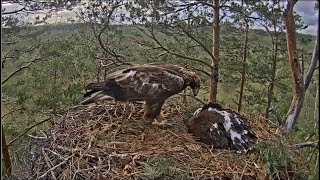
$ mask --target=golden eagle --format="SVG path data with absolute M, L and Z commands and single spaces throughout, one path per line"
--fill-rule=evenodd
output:
M 143 119 L 150 121 L 155 120 L 154 124 L 164 124 L 166 121 L 160 122 L 162 118 L 160 114 L 162 106 L 167 98 L 171 96 L 179 93 L 187 87 L 191 87 L 195 96 L 197 95 L 200 88 L 200 78 L 196 73 L 188 70 L 178 65 L 161 63 L 148 63 L 150 64 L 138 65 L 121 70 L 108 75 L 106 80 L 102 82 L 89 83 L 85 88 L 87 92 L 83 97 L 89 97 L 80 103 L 84 105 L 100 100 L 107 99 L 113 99 L 117 101 L 145 101 L 144 106 L 144 112 Z
M 193 117 L 187 122 L 187 127 L 189 132 L 193 134 L 198 140 L 208 145 L 212 145 L 214 148 L 235 150 L 240 153 L 245 152 L 252 149 L 252 146 L 257 142 L 257 138 L 256 134 L 252 131 L 245 117 L 229 109 L 222 108 L 219 104 L 214 103 L 210 103 L 201 108 L 200 108 L 195 112 Z

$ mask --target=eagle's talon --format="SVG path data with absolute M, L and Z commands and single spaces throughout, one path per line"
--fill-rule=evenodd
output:
M 168 123 L 167 120 L 161 121 L 160 122 L 155 119 L 154 122 L 151 123 L 159 126 L 172 126 L 175 124 L 171 123 Z
M 167 124 L 166 123 L 167 121 L 166 120 L 160 121 L 159 121 L 156 119 L 155 118 L 153 123 L 152 121 L 152 124 L 161 125 Z

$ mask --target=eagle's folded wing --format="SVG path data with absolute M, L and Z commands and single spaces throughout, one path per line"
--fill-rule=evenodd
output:
M 150 67 L 148 68 L 142 68 L 144 69 L 134 68 L 128 69 L 114 76 L 113 76 L 115 80 L 121 87 L 126 88 L 131 88 L 139 93 L 146 93 L 151 95 L 156 92 L 159 94 L 168 93 L 173 92 L 171 93 L 176 93 L 180 92 L 184 84 L 184 80 L 179 76 L 167 70 L 159 68 Z

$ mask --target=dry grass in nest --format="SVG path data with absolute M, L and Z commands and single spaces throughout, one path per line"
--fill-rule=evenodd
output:
M 49 130 L 45 139 L 34 139 L 32 171 L 32 179 L 63 179 L 67 180 L 96 179 L 104 179 L 108 180 L 115 179 L 211 179 L 215 178 L 220 179 L 265 179 L 267 175 L 265 169 L 257 163 L 257 154 L 253 152 L 246 154 L 237 154 L 231 151 L 211 149 L 207 146 L 195 141 L 187 131 L 183 121 L 188 117 L 184 107 L 177 102 L 172 100 L 166 103 L 163 109 L 165 116 L 176 125 L 165 127 L 161 127 L 154 125 L 147 125 L 142 119 L 142 103 L 108 103 L 103 105 L 85 106 L 77 107 L 69 111 L 62 119 L 60 124 L 57 128 Z M 277 136 L 269 126 L 265 119 L 254 117 L 250 122 L 254 131 L 260 137 L 273 139 Z

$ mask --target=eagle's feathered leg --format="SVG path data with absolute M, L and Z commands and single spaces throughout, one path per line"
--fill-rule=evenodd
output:
M 153 120 L 153 119 L 150 114 L 150 110 L 151 112 L 150 107 L 151 106 L 149 102 L 145 101 L 144 104 L 143 109 L 144 113 L 142 117 L 144 121 L 145 120 L 147 122 L 149 122 Z
M 153 121 L 152 124 L 162 125 L 166 124 L 166 120 L 163 116 L 161 112 L 162 105 L 163 105 L 165 101 L 163 100 L 159 100 L 155 102 L 150 102 L 146 101 L 144 105 L 144 112 L 143 119 L 149 122 L 152 121 Z
M 155 119 L 154 117 L 154 122 L 152 122 L 152 124 L 161 125 L 167 125 L 165 124 L 171 125 L 167 123 L 167 119 L 165 119 L 162 113 L 162 111 Z

